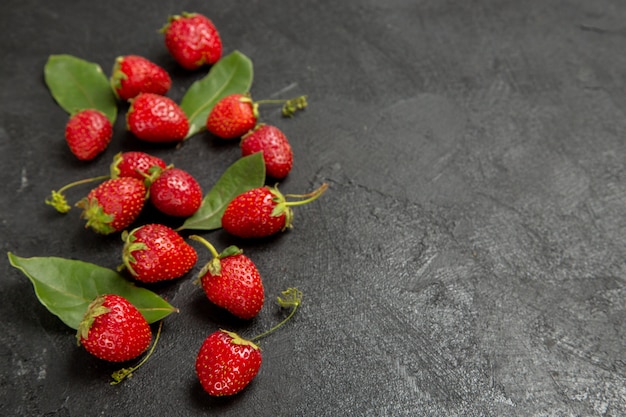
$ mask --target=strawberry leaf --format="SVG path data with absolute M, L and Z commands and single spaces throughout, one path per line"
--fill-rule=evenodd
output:
M 262 154 L 259 152 L 239 159 L 229 167 L 215 184 L 211 190 L 206 194 L 200 207 L 196 213 L 185 220 L 183 224 L 178 230 L 188 229 L 201 230 L 212 230 L 221 228 L 221 219 L 228 203 L 237 196 L 249 190 L 263 186 L 265 179 L 265 166 Z
M 45 81 L 54 99 L 70 115 L 85 109 L 94 109 L 102 111 L 114 125 L 117 114 L 117 102 L 109 81 L 99 65 L 70 55 L 51 55 L 44 67 L 44 75 Z
M 21 258 L 9 252 L 8 257 L 11 265 L 18 269 L 28 277 L 33 285 L 36 295 L 41 303 L 52 313 L 59 317 L 64 323 L 73 329 L 77 329 L 90 302 L 99 295 L 106 294 L 117 294 L 127 299 L 139 310 L 149 323 L 155 322 L 178 310 L 152 291 L 136 286 L 114 271 L 97 265 L 81 261 L 54 257 L 41 257 Z
M 222 58 L 213 66 L 205 77 L 193 83 L 182 98 L 180 106 L 189 119 L 190 126 L 186 139 L 206 129 L 206 120 L 213 106 L 222 98 L 231 94 L 243 94 L 248 92 L 252 84 L 253 76 L 253 66 L 251 60 L 239 51 L 235 51 Z

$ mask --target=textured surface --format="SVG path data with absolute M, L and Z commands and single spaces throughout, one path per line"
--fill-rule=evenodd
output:
M 280 189 L 292 193 L 306 193 L 325 180 L 331 188 L 314 204 L 296 208 L 295 229 L 279 237 L 255 243 L 234 241 L 220 231 L 205 234 L 219 249 L 238 242 L 263 274 L 268 302 L 258 317 L 249 323 L 237 321 L 208 305 L 202 290 L 191 283 L 200 266 L 176 283 L 152 287 L 182 310 L 166 319 L 160 345 L 149 362 L 130 380 L 118 386 L 108 386 L 110 372 L 117 370 L 76 348 L 73 332 L 37 302 L 30 282 L 3 259 L 0 289 L 0 415 L 99 416 L 207 415 L 364 416 L 616 416 L 626 415 L 626 215 L 626 53 L 626 3 L 617 0 L 351 1 L 160 1 L 150 5 L 136 0 L 103 2 L 2 0 L 0 18 L 4 33 L 0 48 L 0 176 L 4 192 L 0 202 L 2 248 L 23 257 L 53 255 L 80 259 L 113 268 L 120 264 L 121 242 L 118 236 L 103 237 L 84 230 L 76 212 L 61 217 L 42 202 L 51 190 L 73 180 L 103 173 L 118 150 L 147 150 L 196 175 L 206 190 L 239 155 L 237 147 L 202 134 L 178 148 L 141 144 L 126 131 L 120 116 L 111 145 L 103 156 L 90 163 L 78 163 L 66 148 L 62 134 L 67 115 L 52 100 L 43 82 L 42 69 L 49 54 L 69 53 L 100 64 L 107 73 L 117 55 L 137 52 L 168 69 L 175 83 L 168 96 L 179 101 L 188 85 L 206 73 L 181 70 L 168 55 L 157 31 L 171 14 L 185 10 L 207 13 L 221 32 L 226 53 L 238 49 L 250 57 L 255 65 L 254 98 L 309 96 L 309 108 L 292 119 L 281 119 L 277 108 L 261 108 L 262 120 L 279 125 L 293 144 L 294 168 Z M 262 341 L 263 365 L 253 384 L 235 398 L 213 400 L 203 392 L 194 374 L 195 355 L 205 337 L 220 326 L 249 337 L 270 327 L 282 317 L 271 300 L 288 285 L 304 291 L 304 304 L 291 323 Z M 161 219 L 149 210 L 140 221 Z

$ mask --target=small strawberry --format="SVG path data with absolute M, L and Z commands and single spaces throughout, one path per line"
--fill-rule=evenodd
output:
M 243 254 L 241 250 L 234 246 L 227 247 L 220 255 L 211 244 L 200 236 L 192 235 L 190 238 L 203 243 L 213 255 L 213 259 L 206 264 L 199 274 L 199 282 L 202 286 L 208 299 L 216 305 L 227 310 L 232 314 L 242 319 L 250 319 L 256 316 L 262 308 L 264 300 L 264 290 L 260 274 L 253 261 Z
M 256 126 L 259 116 L 258 105 L 266 103 L 284 103 L 283 110 L 283 115 L 290 116 L 297 110 L 302 109 L 306 107 L 306 96 L 302 96 L 288 100 L 272 100 L 252 101 L 250 94 L 232 94 L 224 97 L 217 102 L 210 111 L 206 121 L 206 127 L 209 132 L 218 137 L 224 139 L 231 139 L 240 137 L 245 134 Z
M 275 126 L 264 124 L 259 124 L 256 128 L 244 135 L 240 144 L 242 156 L 247 156 L 262 151 L 267 175 L 275 179 L 282 179 L 286 177 L 292 169 L 293 161 L 293 151 L 287 138 L 281 130 Z
M 166 169 L 166 163 L 160 158 L 143 152 L 135 151 L 130 151 L 117 154 L 110 166 L 111 178 L 126 177 L 132 177 L 143 180 L 151 175 L 154 169 Z
M 188 217 L 195 213 L 199 208 L 202 202 L 202 191 L 201 187 L 195 178 L 187 172 L 178 168 L 169 168 L 164 170 L 158 175 L 149 188 L 150 202 L 161 212 L 170 216 L 181 217 Z
M 160 95 L 166 94 L 170 89 L 172 82 L 170 77 L 166 70 L 153 62 L 141 56 L 135 55 L 118 56 L 114 64 L 110 81 L 113 90 L 117 97 L 123 100 L 127 100 L 135 97 L 140 93 L 152 93 Z
M 204 15 L 197 13 L 183 13 L 180 15 L 169 16 L 168 22 L 161 30 L 164 34 L 165 45 L 173 58 L 184 68 L 190 70 L 194 70 L 199 68 L 204 65 L 211 65 L 217 62 L 221 58 L 222 52 L 222 42 L 219 34 L 213 22 Z
M 133 99 L 132 98 L 130 107 L 126 116 L 127 126 L 128 130 L 138 138 L 145 141 L 152 142 L 171 142 L 183 140 L 187 134 L 189 129 L 189 122 L 187 117 L 178 104 L 171 99 L 161 95 L 150 93 L 141 93 Z
M 96 232 L 102 234 L 108 234 L 123 230 L 136 220 L 144 206 L 147 190 L 143 181 L 130 177 L 122 177 L 106 180 L 94 189 L 84 198 L 78 202 L 77 206 L 83 209 L 81 217 L 87 220 L 85 227 L 90 227 Z
M 97 296 L 90 304 L 79 326 L 77 334 L 77 341 L 91 354 L 101 359 L 113 362 L 122 362 L 135 358 L 147 350 L 152 339 L 152 332 L 148 323 L 139 310 L 126 299 L 120 296 L 112 294 Z
M 328 185 L 325 183 L 316 190 L 306 195 L 281 194 L 276 187 L 262 187 L 250 190 L 234 198 L 227 206 L 221 220 L 223 229 L 233 235 L 244 238 L 257 238 L 269 236 L 292 227 L 293 215 L 292 206 L 303 205 L 315 200 L 327 189 Z M 301 198 L 296 201 L 287 201 L 286 197 Z
M 204 390 L 211 396 L 228 396 L 236 394 L 243 390 L 254 378 L 258 374 L 262 361 L 261 349 L 253 342 L 266 336 L 280 327 L 294 315 L 301 302 L 302 293 L 293 287 L 282 292 L 285 298 L 278 297 L 278 302 L 281 307 L 291 308 L 290 314 L 281 322 L 267 331 L 249 340 L 244 339 L 235 333 L 220 329 L 209 335 L 204 341 L 197 355 L 195 366 L 197 375 Z
M 174 230 L 164 225 L 158 224 L 149 224 L 138 227 L 129 233 L 125 232 L 121 235 L 124 241 L 123 254 L 123 264 L 133 277 L 139 281 L 146 283 L 150 283 L 178 278 L 188 272 L 195 264 L 197 260 L 197 251 L 191 246 Z
M 113 128 L 109 119 L 100 111 L 93 109 L 86 109 L 73 114 L 69 119 L 65 128 L 65 139 L 72 153 L 80 160 L 91 160 L 104 151 L 111 140 L 113 132 Z

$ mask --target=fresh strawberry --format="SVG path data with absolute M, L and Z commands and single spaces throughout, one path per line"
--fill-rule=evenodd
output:
M 101 359 L 113 362 L 122 362 L 135 358 L 147 350 L 152 339 L 152 332 L 146 320 L 136 307 L 123 297 L 113 294 L 100 295 L 91 302 L 79 326 L 77 334 L 77 341 L 91 354 Z
M 261 123 L 252 130 L 243 136 L 240 145 L 243 157 L 259 152 L 263 152 L 263 157 L 265 164 L 267 175 L 275 179 L 282 179 L 286 177 L 292 169 L 293 161 L 293 151 L 287 138 L 281 130 L 274 126 Z
M 141 93 L 131 100 L 131 104 L 128 112 L 126 116 L 127 128 L 138 138 L 150 142 L 171 142 L 183 140 L 187 134 L 189 129 L 189 122 L 187 117 L 178 104 L 171 99 L 161 95 L 150 93 Z
M 166 70 L 153 62 L 141 56 L 135 55 L 118 56 L 114 64 L 110 81 L 113 90 L 117 97 L 123 100 L 127 100 L 135 97 L 140 93 L 152 93 L 160 95 L 166 94 L 170 89 L 172 82 L 170 77 Z
M 118 153 L 111 164 L 110 167 L 111 178 L 126 177 L 132 177 L 143 180 L 151 175 L 154 169 L 166 169 L 166 163 L 160 158 L 143 152 L 135 151 L 130 151 L 128 152 Z
M 178 217 L 188 217 L 195 213 L 199 208 L 202 202 L 202 191 L 201 187 L 195 178 L 187 172 L 178 168 L 169 168 L 162 171 L 149 187 L 150 202 L 161 212 L 168 215 Z
M 209 132 L 218 137 L 225 139 L 231 139 L 240 137 L 255 127 L 258 117 L 258 106 L 256 106 L 248 95 L 238 94 L 231 94 L 218 101 L 214 106 L 207 117 L 206 126 Z
M 199 280 L 209 300 L 216 305 L 227 310 L 232 314 L 242 319 L 250 319 L 256 316 L 262 308 L 264 300 L 264 290 L 260 274 L 253 261 L 243 254 L 239 248 L 232 246 L 225 249 L 221 254 L 207 241 L 199 236 L 193 235 L 189 237 L 203 243 L 213 255 L 213 259 L 208 262 L 200 273 Z
M 221 220 L 223 229 L 233 235 L 244 238 L 257 238 L 269 236 L 292 227 L 293 215 L 292 206 L 306 204 L 318 198 L 327 188 L 327 184 L 325 183 L 316 190 L 306 195 L 281 194 L 276 187 L 262 187 L 250 190 L 234 198 L 227 206 Z M 296 201 L 287 201 L 285 197 L 293 197 L 301 199 Z
M 195 264 L 197 260 L 197 251 L 191 246 L 174 230 L 164 225 L 158 224 L 149 224 L 138 227 L 129 233 L 123 233 L 122 238 L 125 243 L 123 249 L 123 264 L 133 277 L 139 281 L 146 283 L 150 283 L 178 278 L 188 272 Z
M 242 390 L 252 381 L 259 371 L 262 360 L 261 352 L 258 346 L 252 342 L 242 338 L 235 333 L 224 330 L 218 330 L 211 334 L 204 340 L 196 359 L 196 372 L 202 386 L 207 393 L 213 396 L 227 396 L 236 394 Z
M 249 340 L 244 339 L 235 333 L 220 329 L 209 335 L 204 341 L 198 353 L 195 366 L 197 375 L 204 390 L 212 396 L 227 396 L 236 394 L 243 390 L 254 378 L 258 374 L 262 361 L 260 347 L 253 342 L 272 333 L 292 318 L 301 302 L 303 294 L 295 288 L 290 288 L 282 292 L 283 297 L 279 296 L 277 300 L 279 305 L 284 308 L 291 308 L 289 315 L 275 326 Z
M 83 209 L 81 217 L 87 220 L 86 226 L 101 234 L 109 234 L 125 229 L 137 219 L 145 203 L 147 190 L 143 181 L 130 177 L 121 177 L 105 181 L 95 188 L 84 198 L 78 202 L 77 206 Z
M 73 114 L 69 119 L 65 128 L 65 139 L 72 153 L 80 160 L 91 160 L 104 151 L 110 142 L 112 137 L 113 131 L 112 125 L 109 119 L 100 111 L 93 109 L 86 109 Z
M 274 103 L 283 103 L 282 115 L 291 117 L 295 111 L 303 109 L 307 106 L 306 96 L 301 96 L 287 100 L 268 100 L 252 101 L 250 94 L 232 94 L 224 97 L 217 102 L 210 111 L 206 121 L 206 127 L 208 131 L 214 135 L 223 139 L 231 139 L 241 137 L 256 126 L 259 116 L 259 104 Z
M 204 65 L 211 65 L 217 62 L 221 58 L 222 52 L 222 42 L 219 34 L 213 22 L 204 15 L 197 13 L 183 13 L 179 15 L 170 16 L 168 22 L 161 30 L 164 34 L 165 45 L 172 57 L 184 68 L 190 70 L 194 70 Z

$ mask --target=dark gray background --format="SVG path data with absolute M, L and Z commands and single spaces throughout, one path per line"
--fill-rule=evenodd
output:
M 75 346 L 73 332 L 37 302 L 31 283 L 3 258 L 0 291 L 0 415 L 92 416 L 275 416 L 618 416 L 626 414 L 625 282 L 626 224 L 626 3 L 620 0 L 346 1 L 58 1 L 4 0 L 0 6 L 0 144 L 1 172 L 0 229 L 3 250 L 22 256 L 64 256 L 114 268 L 120 263 L 120 236 L 101 237 L 83 229 L 77 210 L 63 217 L 42 203 L 51 190 L 73 180 L 104 173 L 116 151 L 147 150 L 194 174 L 206 191 L 239 155 L 237 144 L 221 142 L 202 133 L 180 147 L 144 145 L 124 131 L 123 106 L 112 145 L 95 162 L 79 163 L 66 148 L 62 133 L 67 116 L 53 101 L 42 79 L 43 66 L 50 54 L 68 53 L 100 64 L 107 75 L 116 56 L 136 52 L 166 67 L 175 81 L 169 96 L 179 101 L 190 84 L 207 73 L 179 70 L 167 53 L 158 30 L 172 13 L 197 10 L 213 19 L 223 38 L 225 54 L 237 48 L 252 59 L 255 70 L 254 99 L 309 95 L 309 108 L 292 119 L 281 119 L 276 108 L 262 108 L 262 121 L 278 125 L 289 137 L 295 152 L 295 167 L 280 189 L 301 194 L 327 180 L 331 187 L 319 201 L 296 209 L 295 229 L 279 237 L 258 242 L 237 242 L 220 231 L 203 234 L 220 248 L 236 242 L 255 261 L 264 277 L 268 302 L 259 316 L 247 324 L 213 309 L 192 281 L 200 266 L 178 282 L 152 287 L 182 310 L 167 319 L 155 356 L 131 379 L 119 386 L 108 386 L 108 375 L 120 366 L 105 364 Z M 261 342 L 265 362 L 253 383 L 237 397 L 216 401 L 202 392 L 192 366 L 203 338 L 221 325 L 251 337 L 282 318 L 272 299 L 287 286 L 297 286 L 306 294 L 303 306 L 292 322 Z M 139 222 L 163 220 L 148 209 Z

